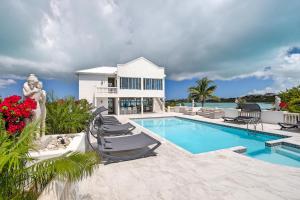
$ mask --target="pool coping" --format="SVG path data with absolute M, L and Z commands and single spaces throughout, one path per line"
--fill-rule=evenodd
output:
M 292 135 L 286 134 L 286 135 L 278 133 L 262 131 L 258 130 L 254 130 L 241 127 L 234 126 L 234 124 L 225 124 L 218 122 L 214 122 L 206 121 L 199 119 L 190 118 L 190 116 L 180 115 L 165 115 L 163 116 L 142 116 L 136 117 L 134 116 L 127 119 L 136 126 L 137 126 L 143 130 L 147 133 L 154 137 L 163 143 L 167 143 L 174 147 L 191 156 L 196 156 L 204 154 L 213 152 L 226 151 L 230 151 L 244 156 L 243 153 L 247 152 L 247 148 L 243 146 L 235 146 L 227 148 L 220 149 L 212 151 L 197 153 L 193 153 L 174 143 L 163 137 L 144 127 L 133 121 L 135 119 L 147 119 L 164 118 L 168 118 L 172 117 L 185 119 L 204 123 L 208 123 L 213 125 L 217 125 L 244 130 L 250 131 L 253 132 L 257 132 L 260 134 L 272 136 L 276 136 L 283 137 L 278 139 L 267 141 L 265 142 L 265 146 L 268 147 L 273 147 L 283 145 L 289 146 L 300 150 L 300 145 L 286 141 L 285 140 L 293 137 Z M 254 158 L 250 157 L 249 158 L 256 160 L 258 160 Z

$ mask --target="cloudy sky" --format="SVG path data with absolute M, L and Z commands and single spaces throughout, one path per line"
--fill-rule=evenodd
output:
M 276 92 L 300 83 L 300 0 L 294 0 L 285 1 L 279 0 L 191 0 L 187 1 L 177 0 L 105 0 L 25 0 L 0 0 L 0 95 L 4 96 L 19 92 L 25 77 L 30 73 L 35 73 L 43 79 L 46 90 L 54 90 L 58 96 L 77 95 L 77 83 L 74 71 L 85 68 L 102 65 L 115 65 L 119 63 L 124 63 L 142 55 L 157 64 L 165 67 L 167 74 L 167 98 L 186 97 L 186 88 L 199 78 L 206 76 L 214 80 L 218 85 L 217 95 L 225 97 L 243 95 L 253 93 Z

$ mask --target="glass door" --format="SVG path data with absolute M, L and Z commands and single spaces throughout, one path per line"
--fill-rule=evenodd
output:
M 153 112 L 153 98 L 144 98 L 143 105 L 143 112 Z
M 115 108 L 114 98 L 108 98 L 108 114 L 115 114 L 114 108 Z
M 108 87 L 116 87 L 115 81 L 116 83 L 115 78 L 109 77 L 108 77 Z

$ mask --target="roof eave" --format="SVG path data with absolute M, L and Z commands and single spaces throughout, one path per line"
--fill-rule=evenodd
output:
M 106 73 L 96 72 L 98 73 L 94 72 L 76 72 L 77 75 L 82 74 L 90 74 L 103 75 L 116 75 L 117 73 L 116 72 L 112 73 Z

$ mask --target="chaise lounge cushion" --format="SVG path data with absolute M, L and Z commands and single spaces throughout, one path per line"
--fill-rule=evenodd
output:
M 101 144 L 104 144 L 99 146 L 100 150 L 104 152 L 117 152 L 135 150 L 147 147 L 151 145 L 159 144 L 161 143 L 157 140 L 142 132 L 142 133 L 134 135 L 128 136 L 117 137 L 109 138 L 101 138 Z

